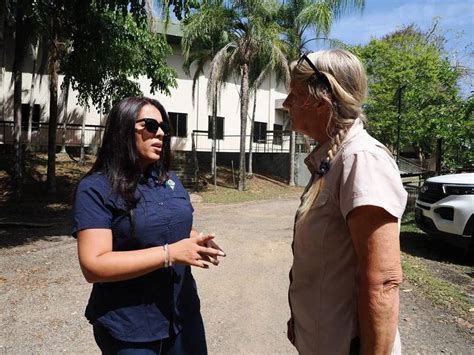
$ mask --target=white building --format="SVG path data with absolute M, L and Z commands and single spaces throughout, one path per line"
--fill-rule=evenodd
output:
M 192 78 L 185 74 L 182 68 L 184 58 L 179 44 L 180 32 L 178 25 L 170 25 L 167 31 L 169 40 L 175 53 L 168 58 L 168 64 L 177 71 L 177 87 L 171 90 L 171 97 L 163 94 L 150 95 L 150 82 L 145 78 L 139 78 L 141 88 L 145 96 L 149 96 L 159 100 L 170 114 L 171 121 L 175 126 L 176 136 L 172 138 L 172 148 L 176 150 L 188 151 L 192 149 L 192 132 L 196 131 L 196 150 L 201 151 L 210 151 L 212 141 L 208 135 L 210 110 L 206 96 L 206 91 L 208 80 L 208 70 L 197 80 L 194 104 L 192 98 Z M 287 128 L 287 117 L 281 106 L 286 94 L 286 89 L 283 83 L 277 83 L 274 75 L 269 75 L 263 83 L 257 93 L 257 103 L 255 119 L 254 151 L 279 152 L 288 152 L 289 142 L 278 132 Z M 22 142 L 28 142 L 27 121 L 30 99 L 33 106 L 33 125 L 31 135 L 32 146 L 47 146 L 47 125 L 49 113 L 49 77 L 47 73 L 46 53 L 40 52 L 35 71 L 36 76 L 32 92 L 32 82 L 33 56 L 30 50 L 24 64 L 24 73 L 22 77 L 22 101 L 23 123 Z M 94 147 L 99 145 L 105 117 L 94 108 L 87 110 L 77 104 L 76 92 L 69 90 L 67 105 L 64 105 L 65 90 L 61 88 L 63 76 L 59 75 L 59 112 L 57 145 L 78 146 L 81 142 L 81 127 L 84 121 L 85 126 L 84 146 Z M 218 152 L 239 152 L 240 123 L 239 78 L 235 78 L 235 82 L 231 81 L 224 88 L 218 108 Z M 3 57 L 0 75 L 0 144 L 8 144 L 12 142 L 13 122 L 13 93 L 12 68 L 14 47 L 12 41 L 7 39 Z M 249 124 L 247 124 L 247 135 L 250 135 L 250 120 L 253 98 L 249 103 Z M 63 132 L 65 121 L 67 129 Z M 247 139 L 247 146 L 251 140 Z

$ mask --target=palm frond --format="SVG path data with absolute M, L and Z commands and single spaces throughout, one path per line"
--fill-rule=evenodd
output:
M 332 24 L 334 20 L 334 13 L 333 8 L 331 5 L 331 1 L 318 1 L 307 6 L 300 12 L 296 18 L 296 22 L 299 26 L 303 28 L 308 27 L 312 27 L 315 31 L 317 36 L 321 35 L 321 34 L 325 35 L 329 34 Z
M 236 48 L 234 43 L 230 43 L 225 45 L 222 49 L 218 51 L 212 60 L 210 66 L 208 82 L 207 88 L 208 106 L 211 108 L 215 101 L 219 102 L 219 97 L 222 85 L 225 84 L 226 75 L 223 75 L 228 67 L 229 55 L 228 51 L 232 48 Z

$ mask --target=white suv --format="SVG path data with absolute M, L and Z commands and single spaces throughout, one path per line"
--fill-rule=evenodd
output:
M 474 173 L 466 173 L 462 174 L 446 175 L 427 179 L 421 188 L 416 202 L 415 215 L 415 219 L 417 226 L 428 234 L 446 236 L 459 236 L 471 239 L 470 245 L 470 249 L 474 249 Z

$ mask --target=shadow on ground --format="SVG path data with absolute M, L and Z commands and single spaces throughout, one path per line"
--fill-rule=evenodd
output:
M 42 239 L 47 240 L 54 239 L 58 236 L 71 235 L 71 210 L 72 198 L 76 184 L 88 168 L 73 161 L 67 156 L 57 154 L 56 175 L 57 191 L 54 195 L 46 193 L 45 188 L 47 158 L 45 154 L 25 153 L 24 162 L 22 191 L 21 200 L 11 192 L 11 158 L 9 154 L 4 154 L 0 160 L 0 209 L 0 248 L 8 248 L 26 244 Z
M 436 261 L 462 265 L 473 266 L 474 264 L 474 260 L 468 260 L 466 253 L 468 240 L 457 239 L 449 241 L 445 238 L 441 238 L 430 236 L 423 232 L 418 230 L 401 232 L 400 236 L 401 250 L 410 255 Z M 404 222 L 404 224 L 414 223 L 414 220 L 409 220 Z
M 55 240 L 58 236 L 71 235 L 72 223 L 70 209 L 68 205 L 58 204 L 46 204 L 39 202 L 25 204 L 11 205 L 6 209 L 6 213 L 2 213 L 0 220 L 0 248 L 9 248 L 27 244 L 39 240 Z

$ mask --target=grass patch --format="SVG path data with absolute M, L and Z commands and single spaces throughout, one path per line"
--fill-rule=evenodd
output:
M 279 199 L 288 198 L 299 197 L 303 191 L 303 188 L 286 186 L 279 182 L 270 180 L 262 177 L 254 176 L 253 178 L 247 180 L 247 187 L 245 191 L 240 192 L 234 187 L 227 184 L 218 183 L 217 189 L 212 185 L 208 185 L 206 190 L 198 193 L 203 198 L 203 202 L 208 203 L 218 203 L 222 204 L 231 203 L 235 203 L 260 200 Z
M 419 258 L 403 253 L 402 254 L 402 266 L 404 274 L 404 278 L 412 284 L 417 286 L 422 293 L 435 304 L 442 306 L 464 315 L 469 314 L 469 311 L 473 306 L 468 297 L 461 286 L 442 279 L 434 275 L 430 272 Z
M 403 233 L 416 233 L 420 232 L 420 231 L 415 224 L 415 216 L 414 212 L 406 212 L 403 216 L 402 218 L 400 232 Z
M 81 178 L 91 167 L 95 157 L 91 155 L 86 156 L 86 164 L 82 165 L 72 161 L 68 155 L 57 154 L 56 161 L 56 167 L 57 193 L 53 195 L 46 194 L 45 185 L 47 169 L 47 153 L 25 153 L 24 158 L 23 191 L 23 196 L 21 201 L 14 200 L 10 186 L 11 156 L 6 154 L 0 158 L 0 194 L 0 208 L 4 207 L 8 209 L 9 215 L 41 214 L 68 210 L 70 206 L 74 189 Z M 239 192 L 236 186 L 238 179 L 235 172 L 233 176 L 231 169 L 224 167 L 218 167 L 218 173 L 217 190 L 212 184 L 212 176 L 208 173 L 204 172 L 201 177 L 207 186 L 204 190 L 198 193 L 203 198 L 203 202 L 212 203 L 232 203 L 283 198 L 299 197 L 304 189 L 300 187 L 289 187 L 286 183 L 254 174 L 252 178 L 247 179 L 247 191 Z
M 402 264 L 404 278 L 418 289 L 421 294 L 435 304 L 446 308 L 461 316 L 469 316 L 474 305 L 471 299 L 467 294 L 467 290 L 460 284 L 456 283 L 456 278 L 450 278 L 448 273 L 442 277 L 433 270 L 433 262 L 439 263 L 439 268 L 445 270 L 450 270 L 455 273 L 457 269 L 461 273 L 467 272 L 470 267 L 464 267 L 458 264 L 460 259 L 459 255 L 460 251 L 456 249 L 448 250 L 442 245 L 437 243 L 435 239 L 427 235 L 418 229 L 414 220 L 414 212 L 409 212 L 402 217 L 401 232 Z

